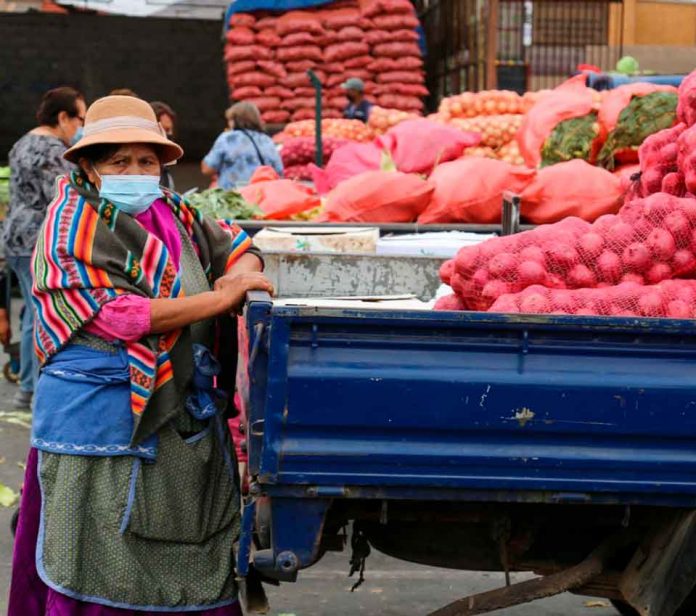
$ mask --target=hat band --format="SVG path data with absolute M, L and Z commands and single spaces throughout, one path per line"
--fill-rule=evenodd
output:
M 164 131 L 159 123 L 136 116 L 118 116 L 88 123 L 84 127 L 84 136 L 87 137 L 110 131 L 116 129 L 143 129 L 154 132 L 161 136 L 165 136 Z

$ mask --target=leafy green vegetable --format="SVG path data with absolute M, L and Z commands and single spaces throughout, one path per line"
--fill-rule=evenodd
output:
M 587 115 L 562 121 L 554 129 L 542 148 L 542 167 L 579 158 L 587 161 L 591 159 L 594 142 L 599 132 L 596 113 L 592 112 Z
M 188 197 L 189 202 L 204 214 L 216 219 L 224 219 L 245 220 L 263 217 L 264 213 L 258 206 L 247 201 L 237 191 L 227 191 L 221 188 L 211 188 L 198 193 L 194 193 Z
M 7 486 L 0 484 L 0 506 L 5 507 L 11 507 L 17 503 L 19 499 L 19 494 Z
M 0 167 L 0 204 L 7 204 L 9 201 L 9 191 L 10 167 Z
M 643 96 L 634 96 L 628 105 L 621 111 L 615 128 L 610 132 L 598 158 L 598 164 L 610 170 L 615 167 L 615 159 L 622 150 L 637 149 L 647 137 L 655 133 L 673 126 L 676 120 L 676 111 L 678 100 L 678 94 L 671 92 L 654 92 Z

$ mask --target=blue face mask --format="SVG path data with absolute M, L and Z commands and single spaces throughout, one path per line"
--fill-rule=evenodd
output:
M 159 185 L 160 177 L 151 175 L 105 175 L 100 177 L 101 181 L 100 196 L 109 201 L 121 211 L 130 215 L 135 216 L 147 210 L 155 200 L 162 197 L 163 193 Z
M 84 131 L 83 127 L 81 126 L 77 128 L 77 129 L 70 141 L 70 146 L 74 145 L 83 137 Z

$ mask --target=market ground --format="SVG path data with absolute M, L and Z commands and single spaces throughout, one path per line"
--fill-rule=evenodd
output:
M 300 573 L 300 582 L 268 590 L 272 616 L 423 616 L 431 611 L 465 595 L 490 589 L 503 584 L 502 576 L 496 574 L 463 572 L 423 567 L 395 560 L 376 553 L 368 559 L 365 584 L 354 593 L 349 592 L 353 581 L 347 578 L 349 554 L 328 554 L 318 565 Z M 4 380 L 0 380 L 0 483 L 18 492 L 21 485 L 29 433 L 27 421 L 31 418 L 10 412 L 10 403 L 16 387 Z M 608 616 L 617 614 L 605 601 L 568 594 L 499 612 L 511 616 Z M 0 615 L 7 612 L 7 590 L 10 580 L 12 543 L 10 522 L 14 508 L 0 508 Z M 6 362 L 6 356 L 0 356 L 0 367 Z M 19 302 L 14 302 L 15 312 Z

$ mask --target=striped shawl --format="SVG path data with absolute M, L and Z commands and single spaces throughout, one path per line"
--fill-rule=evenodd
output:
M 42 364 L 68 344 L 77 332 L 92 320 L 103 306 L 120 295 L 129 293 L 149 298 L 178 298 L 184 295 L 179 275 L 164 244 L 130 216 L 122 213 L 108 201 L 100 199 L 78 172 L 58 179 L 55 199 L 50 205 L 36 245 L 33 260 L 34 279 L 33 298 L 37 315 L 35 333 L 36 352 Z M 145 410 L 153 398 L 159 401 L 159 406 L 176 409 L 192 371 L 192 358 L 187 328 L 160 335 L 152 335 L 126 345 L 131 379 L 131 408 L 134 418 L 133 445 L 155 432 L 164 423 L 171 410 L 153 421 L 144 421 Z M 165 199 L 192 239 L 210 283 L 224 274 L 251 245 L 251 240 L 238 226 L 215 222 L 203 216 L 180 196 L 166 191 Z

